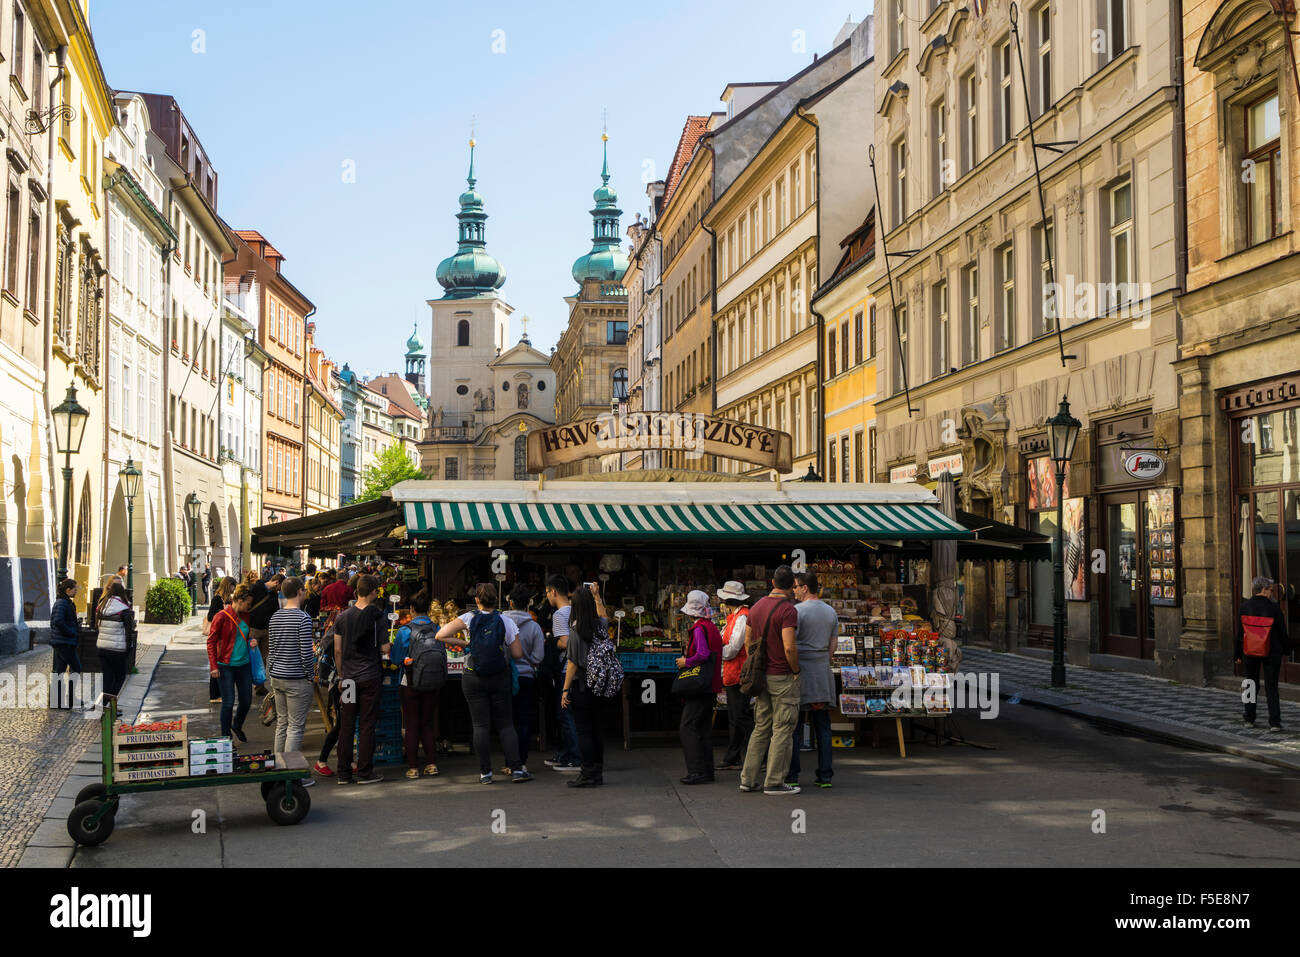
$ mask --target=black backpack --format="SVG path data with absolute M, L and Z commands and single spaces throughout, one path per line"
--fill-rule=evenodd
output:
M 506 631 L 499 610 L 476 613 L 471 620 L 469 629 L 470 637 L 468 652 L 472 660 L 472 668 L 467 664 L 465 668 L 480 676 L 487 677 L 503 672 L 508 668 L 505 647 L 505 639 Z
M 437 629 L 430 623 L 410 626 L 410 637 L 407 656 L 412 660 L 407 672 L 408 686 L 416 691 L 435 691 L 440 689 L 447 680 L 447 656 L 445 644 L 436 638 Z

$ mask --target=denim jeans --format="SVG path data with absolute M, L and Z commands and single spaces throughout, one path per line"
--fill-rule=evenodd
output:
M 514 700 L 513 717 L 518 743 L 520 766 L 526 765 L 530 743 L 537 712 L 537 697 L 536 678 L 522 675 L 519 679 L 519 690 Z
M 830 781 L 833 775 L 831 732 L 829 707 L 819 710 L 809 710 L 801 711 L 793 734 L 793 751 L 787 780 L 792 782 L 798 779 L 801 772 L 800 751 L 804 724 L 807 719 L 811 724 L 818 757 L 816 776 L 816 782 Z
M 313 701 L 313 682 L 309 679 L 292 679 L 269 677 L 268 681 L 274 696 L 275 710 L 277 718 L 273 749 L 277 753 L 295 752 L 300 750 L 310 707 Z
M 511 675 L 509 669 L 489 677 L 466 671 L 462 678 L 462 688 L 470 712 L 473 728 L 473 743 L 480 767 L 480 774 L 492 773 L 491 752 L 491 726 L 495 724 L 505 756 L 506 765 L 513 770 L 521 766 L 512 714 Z
M 251 666 L 248 662 L 240 666 L 218 665 L 222 702 L 220 717 L 221 736 L 230 736 L 232 729 L 242 731 L 244 723 L 252 703 L 252 689 Z M 238 710 L 235 709 L 235 698 L 237 690 L 239 699 Z
M 582 764 L 582 758 L 577 729 L 572 709 L 566 709 L 560 706 L 558 713 L 559 742 L 556 759 L 560 764 Z

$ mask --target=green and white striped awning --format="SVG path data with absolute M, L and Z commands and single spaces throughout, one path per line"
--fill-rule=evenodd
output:
M 965 527 L 940 512 L 936 505 L 906 502 L 873 504 L 841 501 L 769 502 L 701 502 L 674 504 L 621 504 L 583 501 L 456 501 L 436 500 L 403 502 L 408 536 L 426 540 L 483 540 L 504 539 L 653 541 L 760 540 L 796 535 L 805 541 L 961 539 L 973 537 Z

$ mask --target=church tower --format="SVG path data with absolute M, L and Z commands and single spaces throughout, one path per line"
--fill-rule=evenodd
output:
M 438 265 L 435 277 L 445 292 L 441 298 L 428 300 L 432 315 L 428 384 L 430 411 L 436 422 L 439 415 L 448 427 L 477 427 L 495 407 L 494 378 L 488 364 L 509 347 L 509 318 L 514 309 L 497 292 L 507 279 L 504 267 L 486 250 L 485 227 L 487 218 L 482 197 L 476 190 L 475 161 L 475 140 L 471 139 L 467 187 L 459 198 L 457 251 Z
M 418 322 L 413 328 L 412 334 L 407 341 L 407 350 L 405 356 L 405 379 L 415 387 L 418 394 L 423 395 L 425 391 L 426 381 L 426 358 L 423 345 L 418 336 Z

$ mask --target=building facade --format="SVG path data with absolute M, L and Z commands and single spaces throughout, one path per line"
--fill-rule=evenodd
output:
M 141 93 L 150 115 L 149 150 L 154 168 L 167 187 L 167 218 L 178 241 L 166 262 L 166 301 L 170 338 L 166 372 L 168 432 L 163 461 L 169 485 L 166 497 L 167 523 L 173 545 L 171 559 L 175 566 L 198 559 L 223 570 L 231 568 L 224 481 L 219 460 L 220 343 L 222 328 L 222 262 L 234 250 L 217 212 L 217 173 L 178 103 L 168 95 Z M 188 505 L 196 496 L 200 504 L 197 520 L 191 516 Z
M 168 307 L 164 287 L 165 265 L 178 241 L 165 213 L 167 191 L 149 155 L 150 116 L 142 96 L 129 94 L 116 97 L 118 124 L 111 132 L 105 148 L 104 177 L 107 196 L 109 271 L 107 370 L 106 463 L 109 507 L 102 560 L 105 568 L 115 569 L 129 560 L 134 598 L 140 606 L 152 582 L 171 571 L 173 529 L 167 520 L 168 477 L 165 470 L 164 381 L 164 328 Z M 129 460 L 142 473 L 137 494 L 128 511 L 125 484 L 120 474 Z
M 7 211 L 4 239 L 5 283 L 0 302 L 0 605 L 0 655 L 26 651 L 33 637 L 47 631 L 54 582 L 57 539 L 56 502 L 62 491 L 52 453 L 46 412 L 47 342 L 50 332 L 52 174 L 60 125 L 45 111 L 61 101 L 61 90 L 51 90 L 52 74 L 47 65 L 48 52 L 66 41 L 66 27 L 51 1 L 30 0 L 0 8 L 0 35 L 12 39 L 7 67 L 12 79 L 4 96 L 0 96 L 0 131 L 7 146 Z M 39 129 L 28 125 L 29 110 L 41 117 Z
M 1018 46 L 1006 0 L 990 0 L 982 16 L 944 5 L 925 18 L 914 0 L 891 0 L 877 9 L 875 171 L 882 192 L 876 220 L 894 282 L 879 267 L 870 291 L 887 322 L 879 355 L 885 381 L 877 407 L 881 478 L 923 482 L 942 471 L 953 471 L 962 509 L 1055 537 L 1056 489 L 1044 425 L 1065 396 L 1083 427 L 1065 482 L 1067 657 L 1079 666 L 1124 658 L 1130 668 L 1177 673 L 1183 587 L 1178 581 L 1174 521 L 1179 451 L 1176 294 L 1182 279 L 1179 122 L 1179 25 L 1166 2 L 1021 5 Z M 1050 563 L 966 562 L 959 565 L 965 634 L 1001 648 L 1051 644 L 1054 575 Z M 1166 467 L 1130 473 L 1123 466 L 1133 451 L 1159 455 Z M 1035 178 L 1040 168 L 1044 197 L 1041 209 Z M 1106 562 L 1088 560 L 1099 548 Z M 1016 65 L 1023 54 L 1026 83 Z
M 235 248 L 234 260 L 226 265 L 225 278 L 228 295 L 239 295 L 244 290 L 255 287 L 260 290 L 258 343 L 267 355 L 263 378 L 262 457 L 263 461 L 262 514 L 257 525 L 299 517 L 303 514 L 304 437 L 303 433 L 306 319 L 316 308 L 281 272 L 284 256 L 256 230 L 236 230 L 231 233 Z
M 221 375 L 219 410 L 220 446 L 218 456 L 222 470 L 225 500 L 225 534 L 230 546 L 230 565 L 224 570 L 238 578 L 246 570 L 257 566 L 250 551 L 251 531 L 260 516 L 261 474 L 261 383 L 266 354 L 256 343 L 259 297 L 255 288 L 240 296 L 231 296 L 228 289 L 223 299 L 220 371 Z
M 573 263 L 572 275 L 579 289 L 565 299 L 569 309 L 568 321 L 550 361 L 555 377 L 555 422 L 563 423 L 589 419 L 626 407 L 629 385 L 628 360 L 628 297 L 621 281 L 628 267 L 628 258 L 620 244 L 620 216 L 616 192 L 610 185 L 606 146 L 601 185 L 593 194 L 595 205 L 591 211 L 594 229 L 592 249 Z M 562 465 L 557 470 L 558 477 L 619 469 L 621 462 L 618 453 Z
M 1296 65 L 1300 46 L 1276 6 L 1262 0 L 1207 0 L 1186 3 L 1182 24 L 1185 59 L 1188 264 L 1185 294 L 1178 300 L 1183 336 L 1175 367 L 1179 385 L 1183 602 L 1180 679 L 1232 675 L 1233 625 L 1237 605 L 1250 591 L 1250 579 L 1260 575 L 1275 579 L 1294 647 L 1300 650 L 1300 318 L 1300 128 Z M 1283 663 L 1282 680 L 1300 683 L 1300 660 L 1294 652 Z
M 340 398 L 334 387 L 333 364 L 315 344 L 315 323 L 306 323 L 303 440 L 305 459 L 303 490 L 303 515 L 309 515 L 337 508 L 340 503 L 340 454 L 341 432 L 344 416 Z
M 51 133 L 56 137 L 45 221 L 52 225 L 53 275 L 46 280 L 53 293 L 46 389 L 47 412 L 62 402 L 70 387 L 75 387 L 77 402 L 90 413 L 79 453 L 72 458 L 73 473 L 67 548 L 69 575 L 81 584 L 77 601 L 79 611 L 85 612 L 91 584 L 100 576 L 107 480 L 104 417 L 106 412 L 105 379 L 107 240 L 105 196 L 102 173 L 103 146 L 116 121 L 112 94 L 106 82 L 91 39 L 84 0 L 57 5 L 58 46 L 66 46 L 65 61 L 56 92 L 58 106 L 69 108 L 55 117 Z M 16 24 L 12 37 L 27 36 L 28 26 Z M 60 487 L 56 500 L 64 501 Z
M 676 412 L 709 414 L 714 411 L 715 353 L 713 346 L 714 241 L 703 222 L 712 201 L 713 152 L 701 140 L 724 116 L 718 112 L 709 116 L 688 116 L 668 172 L 662 211 L 655 226 L 662 239 L 662 307 L 654 318 L 660 332 L 662 360 L 660 408 Z M 664 466 L 691 469 L 714 468 L 713 457 L 680 450 L 666 450 L 661 453 Z
M 340 425 L 340 503 L 346 506 L 361 492 L 363 460 L 362 443 L 362 413 L 364 405 L 364 385 L 345 361 L 341 370 L 336 373 L 342 418 Z

